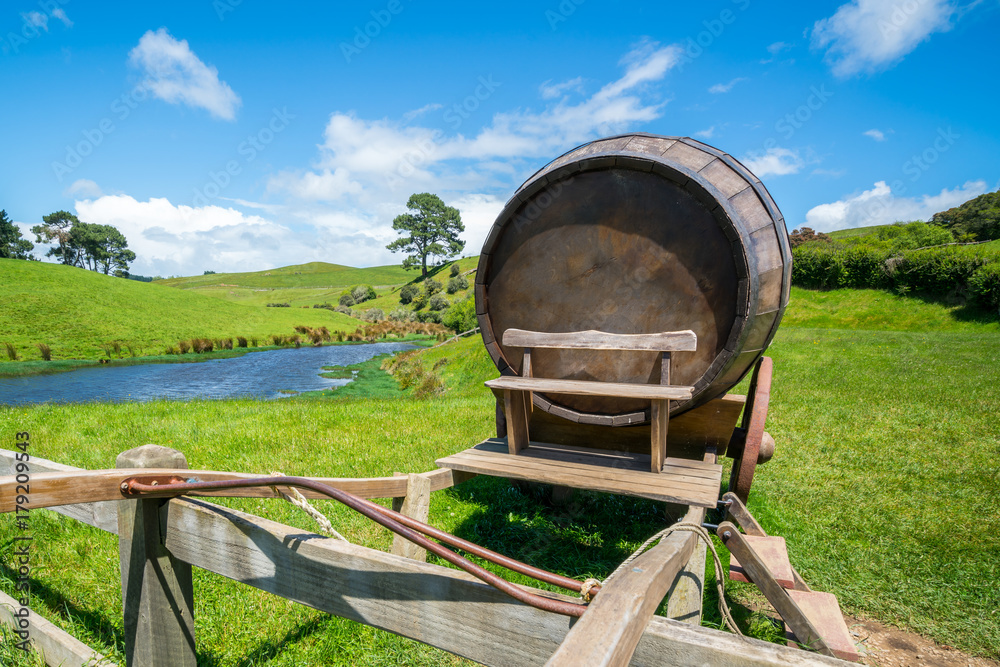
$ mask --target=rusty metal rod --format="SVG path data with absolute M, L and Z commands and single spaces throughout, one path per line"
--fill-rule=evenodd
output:
M 164 479 L 163 483 L 153 475 L 140 478 L 131 478 L 122 482 L 121 491 L 124 497 L 173 497 L 196 491 L 214 491 L 231 488 L 243 488 L 259 486 L 283 486 L 307 488 L 332 498 L 449 562 L 519 601 L 542 610 L 574 617 L 581 617 L 587 606 L 555 600 L 527 592 L 494 574 L 477 564 L 431 540 L 398 520 L 401 515 L 376 504 L 330 486 L 304 478 L 286 476 L 231 480 L 175 482 L 176 477 Z M 450 540 L 465 541 L 421 523 L 423 528 L 446 535 Z M 581 584 L 572 580 L 577 585 L 571 589 L 578 591 Z M 465 542 L 479 550 L 483 548 Z M 408 523 L 414 520 L 405 517 Z

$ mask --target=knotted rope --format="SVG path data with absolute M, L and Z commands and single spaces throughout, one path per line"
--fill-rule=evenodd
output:
M 329 519 L 310 504 L 306 498 L 295 487 L 286 487 L 291 491 L 291 495 L 276 486 L 271 486 L 272 490 L 289 502 L 303 510 L 319 524 L 321 530 L 327 534 L 337 539 L 347 542 L 348 540 L 335 529 Z M 282 472 L 271 472 L 270 476 L 274 477 L 279 476 L 286 476 Z

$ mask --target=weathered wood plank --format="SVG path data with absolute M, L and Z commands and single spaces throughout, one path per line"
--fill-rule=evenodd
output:
M 404 515 L 422 522 L 427 523 L 429 518 L 429 509 L 431 489 L 430 480 L 419 474 L 409 473 L 407 477 L 407 493 L 401 504 L 399 511 Z M 399 535 L 394 534 L 391 553 L 404 557 L 420 561 L 426 561 L 426 550 Z
M 31 644 L 41 653 L 46 665 L 68 667 L 116 667 L 117 664 L 78 640 L 47 620 L 32 612 L 28 618 L 28 628 L 21 630 L 13 612 L 21 607 L 17 600 L 0 591 L 0 622 L 16 631 L 26 632 Z
M 197 500 L 175 500 L 170 502 L 165 544 L 176 557 L 213 572 L 306 605 L 399 634 L 488 665 L 541 665 L 553 654 L 569 631 L 570 619 L 528 607 L 457 570 L 419 562 L 303 532 L 297 529 Z M 636 665 L 711 665 L 720 667 L 827 666 L 847 664 L 791 648 L 655 617 L 645 629 L 632 662 Z
M 31 499 L 33 508 L 53 507 L 73 503 L 89 503 L 122 499 L 119 489 L 121 482 L 133 476 L 149 474 L 149 470 L 139 469 L 91 470 L 71 469 L 73 470 L 31 474 Z M 406 495 L 406 478 L 387 477 L 364 479 L 342 478 L 309 478 L 364 498 L 402 497 Z M 156 474 L 173 475 L 204 481 L 253 478 L 267 475 L 242 473 L 177 469 L 161 469 Z M 270 486 L 197 493 L 192 495 L 231 497 L 277 497 Z M 16 478 L 7 476 L 0 478 L 0 513 L 14 511 Z M 456 482 L 450 469 L 440 469 L 423 474 L 431 480 L 432 492 L 453 486 Z M 307 489 L 300 490 L 306 498 L 329 499 L 323 495 Z
M 118 527 L 122 602 L 124 618 L 124 645 L 128 667 L 197 667 L 193 612 L 194 602 L 192 566 L 172 556 L 161 543 L 161 529 L 169 505 L 166 501 L 157 499 L 119 500 L 118 511 Z M 148 444 L 120 453 L 115 463 L 122 468 L 182 468 L 187 464 L 182 452 L 160 446 Z
M 697 335 L 691 330 L 645 334 L 616 334 L 593 330 L 557 333 L 537 332 L 512 328 L 506 330 L 503 335 L 503 344 L 508 346 L 553 348 L 648 351 L 695 351 L 697 347 Z
M 669 420 L 669 401 L 660 399 L 652 400 L 651 415 L 651 472 L 658 473 L 662 471 L 666 457 L 668 424 Z
M 662 600 L 690 558 L 698 538 L 694 533 L 678 531 L 668 535 L 606 581 L 590 607 L 567 635 L 560 647 L 546 664 L 550 667 L 575 667 L 579 665 L 616 667 L 628 664 L 644 630 Z M 704 516 L 704 508 L 691 508 L 683 519 L 700 524 Z
M 504 400 L 507 425 L 507 441 L 509 454 L 516 455 L 528 446 L 529 438 L 527 415 L 525 409 L 525 392 L 508 390 L 504 390 Z
M 580 380 L 567 380 L 546 378 L 510 376 L 502 376 L 496 379 L 484 382 L 487 387 L 505 390 L 526 391 L 587 396 L 609 396 L 634 399 L 659 399 L 682 400 L 691 398 L 693 387 L 678 385 L 662 385 L 588 381 Z

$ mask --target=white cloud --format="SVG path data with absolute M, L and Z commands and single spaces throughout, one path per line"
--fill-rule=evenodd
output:
M 460 211 L 461 218 L 466 231 L 460 237 L 467 242 L 463 254 L 479 254 L 491 228 L 504 206 L 505 200 L 492 195 L 480 194 L 469 194 L 448 203 Z
M 155 32 L 147 31 L 129 55 L 130 64 L 142 70 L 145 85 L 158 97 L 171 104 L 183 104 L 196 108 L 204 108 L 217 118 L 234 121 L 237 108 L 241 105 L 241 99 L 228 84 L 220 80 L 217 69 L 201 61 L 190 48 L 186 40 L 179 41 L 170 35 L 164 27 Z
M 779 147 L 773 147 L 762 153 L 758 152 L 749 154 L 740 161 L 760 179 L 770 176 L 779 176 L 797 173 L 804 167 L 805 161 L 796 150 Z
M 555 84 L 551 84 L 549 79 L 538 86 L 542 99 L 552 99 L 561 97 L 570 91 L 581 93 L 583 92 L 583 77 L 579 76 L 564 82 Z
M 430 103 L 417 109 L 405 113 L 402 118 L 402 123 L 407 124 L 414 119 L 429 112 L 438 110 L 444 107 L 442 104 L 436 103 Z
M 37 11 L 33 11 L 26 13 L 22 13 L 21 16 L 27 25 L 37 28 L 41 28 L 47 32 L 48 30 L 48 19 L 49 17 L 42 13 Z
M 708 128 L 694 133 L 694 137 L 695 136 L 707 139 L 711 138 L 714 134 L 716 129 L 714 125 Z
M 66 14 L 62 8 L 57 8 L 52 11 L 51 16 L 58 19 L 68 28 L 73 26 L 73 23 Z
M 884 133 L 880 130 L 874 128 L 863 132 L 863 135 L 870 137 L 876 141 L 879 142 L 885 141 L 886 138 Z
M 72 197 L 84 197 L 90 199 L 100 197 L 104 194 L 96 182 L 88 179 L 77 179 L 64 191 L 64 195 Z
M 727 83 L 719 83 L 712 86 L 707 91 L 714 94 L 720 94 L 727 93 L 738 83 L 747 79 L 744 77 L 738 77 L 731 80 Z
M 792 45 L 782 41 L 778 41 L 768 45 L 767 50 L 772 56 L 774 56 L 783 51 L 792 48 Z
M 825 232 L 858 227 L 887 224 L 902 221 L 929 220 L 934 213 L 956 206 L 987 191 L 986 181 L 968 181 L 962 186 L 951 189 L 944 189 L 936 195 L 923 195 L 912 197 L 900 197 L 895 195 L 885 181 L 877 181 L 872 188 L 831 203 L 817 205 L 806 213 L 806 225 L 816 230 Z
M 862 72 L 872 73 L 887 68 L 911 52 L 932 34 L 949 30 L 956 8 L 950 0 L 911 0 L 907 2 L 892 0 L 854 0 L 839 7 L 833 16 L 816 22 L 811 36 L 814 48 L 826 49 L 825 59 L 836 76 L 846 77 Z

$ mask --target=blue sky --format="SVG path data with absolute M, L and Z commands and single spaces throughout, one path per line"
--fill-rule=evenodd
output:
M 131 269 L 142 275 L 193 275 L 207 270 L 243 272 L 317 260 L 362 267 L 399 262 L 384 246 L 397 236 L 390 226 L 412 192 L 434 192 L 462 212 L 468 254 L 477 254 L 493 220 L 518 185 L 546 162 L 588 140 L 629 131 L 691 136 L 736 156 L 763 180 L 785 216 L 789 230 L 806 224 L 820 231 L 922 218 L 1000 186 L 997 73 L 1000 5 L 996 0 L 862 0 L 779 4 L 748 0 L 693 3 L 648 3 L 589 0 L 489 3 L 434 3 L 406 0 L 276 5 L 246 0 L 115 4 L 57 0 L 7 0 L 0 11 L 0 88 L 6 92 L 0 135 L 0 205 L 25 231 L 55 209 L 71 210 L 84 221 L 118 226 L 138 256 Z

